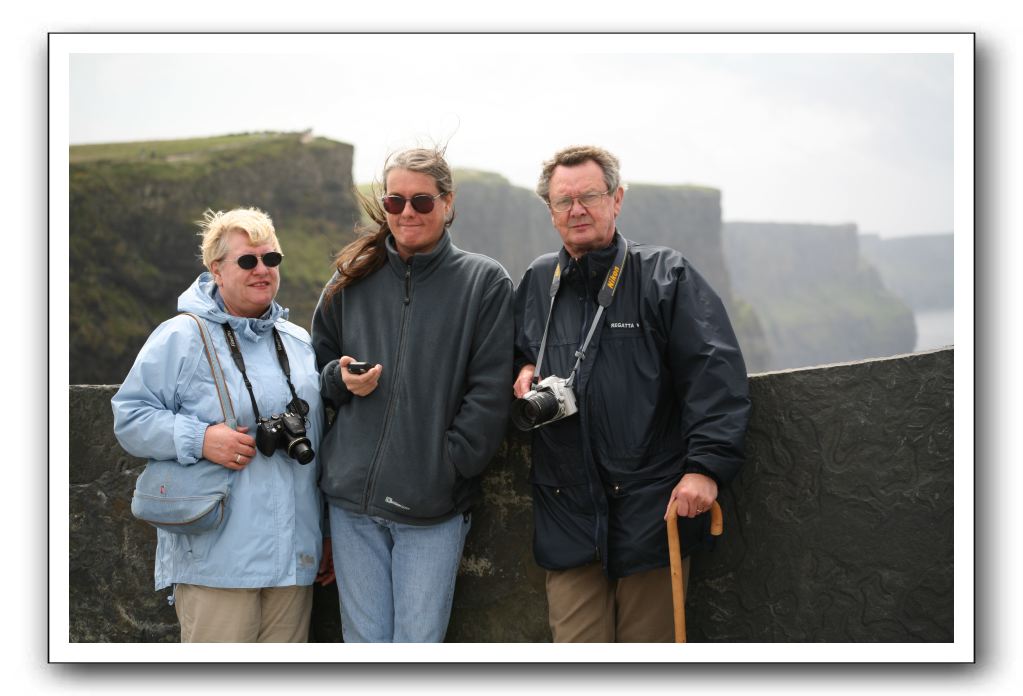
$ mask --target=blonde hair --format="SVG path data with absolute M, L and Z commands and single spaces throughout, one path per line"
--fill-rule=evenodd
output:
M 211 264 L 223 258 L 228 250 L 228 240 L 230 233 L 237 230 L 245 233 L 254 245 L 270 242 L 273 246 L 274 250 L 280 252 L 281 248 L 276 235 L 272 220 L 266 213 L 256 208 L 237 208 L 227 212 L 220 211 L 214 212 L 209 208 L 204 212 L 202 220 L 196 221 L 201 230 L 202 240 L 200 246 L 203 264 L 207 269 L 211 269 Z

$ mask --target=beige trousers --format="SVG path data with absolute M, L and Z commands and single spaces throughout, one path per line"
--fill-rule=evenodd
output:
M 250 589 L 244 588 L 216 588 L 178 583 L 175 589 L 175 607 L 181 628 L 181 642 L 277 642 L 308 642 L 313 593 L 312 586 L 294 586 Z
M 674 642 L 674 626 L 670 568 L 664 567 L 612 580 L 605 576 L 598 561 L 581 567 L 562 571 L 548 571 L 546 583 L 550 625 L 554 642 Z M 683 562 L 684 584 L 688 587 L 690 560 L 687 556 Z

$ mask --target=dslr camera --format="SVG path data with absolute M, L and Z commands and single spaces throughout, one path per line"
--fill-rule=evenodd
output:
M 289 456 L 303 465 L 308 464 L 314 456 L 310 441 L 307 436 L 305 417 L 309 409 L 308 404 L 303 399 L 294 399 L 286 412 L 259 419 L 256 435 L 256 447 L 263 455 L 270 457 L 277 448 L 285 450 Z
M 513 402 L 511 412 L 512 421 L 519 430 L 527 431 L 575 414 L 578 410 L 574 393 L 571 386 L 564 377 L 550 376 L 540 381 L 528 392 Z

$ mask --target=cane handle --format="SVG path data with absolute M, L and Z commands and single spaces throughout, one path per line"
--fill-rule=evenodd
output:
M 686 643 L 685 613 L 684 609 L 685 593 L 681 547 L 679 537 L 677 515 L 677 500 L 673 500 L 669 505 L 667 527 L 671 576 L 675 634 L 675 643 Z M 711 516 L 710 531 L 713 536 L 720 536 L 723 531 L 723 515 L 719 503 L 714 500 L 709 511 Z

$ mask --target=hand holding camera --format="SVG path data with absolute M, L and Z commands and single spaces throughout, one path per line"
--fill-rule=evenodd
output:
M 249 463 L 255 455 L 255 441 L 252 436 L 246 434 L 250 428 L 243 426 L 239 426 L 238 430 L 231 429 L 226 423 L 217 423 L 206 428 L 204 435 L 202 449 L 203 458 L 232 470 L 241 470 Z
M 359 361 L 350 356 L 342 356 L 339 360 L 339 375 L 345 387 L 356 396 L 366 397 L 376 389 L 382 370 L 382 365 Z
M 522 397 L 533 388 L 533 379 L 535 372 L 535 364 L 526 364 L 520 370 L 513 385 L 513 394 L 517 399 Z
M 520 430 L 527 431 L 575 414 L 578 410 L 570 379 L 553 376 L 541 380 L 520 398 L 513 402 L 511 412 L 512 423 Z

